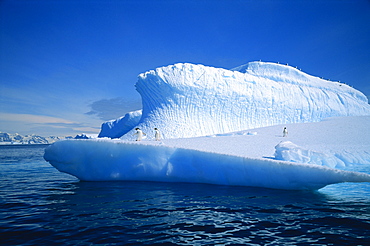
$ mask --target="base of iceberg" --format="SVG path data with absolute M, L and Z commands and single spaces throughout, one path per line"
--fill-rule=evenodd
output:
M 357 149 L 358 153 L 368 153 L 370 145 L 369 134 L 367 128 L 370 122 L 370 116 L 362 117 L 344 117 L 316 123 L 294 124 L 286 125 L 290 131 L 288 137 L 283 137 L 280 133 L 282 126 L 267 127 L 252 130 L 259 134 L 249 135 L 249 131 L 232 133 L 218 136 L 178 139 L 171 139 L 159 141 L 143 141 L 139 142 L 107 139 L 69 140 L 56 142 L 45 150 L 44 158 L 60 171 L 76 176 L 80 180 L 91 181 L 130 180 L 170 182 L 182 182 L 261 187 L 278 189 L 301 190 L 316 190 L 330 184 L 345 182 L 370 182 L 369 174 L 331 168 L 324 165 L 300 163 L 296 160 L 288 161 L 280 161 L 273 157 L 273 149 L 277 144 L 277 149 L 281 149 L 285 146 L 286 156 L 297 156 L 293 154 L 298 146 L 294 144 L 278 144 L 284 140 L 295 142 L 305 141 L 305 149 L 312 149 L 310 154 L 321 158 L 345 152 L 348 146 Z M 338 134 L 344 126 L 350 126 L 346 133 Z M 349 162 L 343 164 L 348 166 L 358 164 Z M 320 156 L 315 146 L 323 151 Z M 365 158 L 364 163 L 359 164 L 366 164 L 370 161 Z M 330 139 L 322 141 L 325 136 Z M 316 129 L 315 134 L 311 129 Z M 355 140 L 347 137 L 352 136 Z M 261 152 L 255 151 L 254 147 Z

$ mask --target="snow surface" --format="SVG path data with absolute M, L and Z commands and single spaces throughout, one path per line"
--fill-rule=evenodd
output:
M 163 138 L 185 138 L 238 131 L 260 127 L 281 124 L 308 122 L 316 122 L 329 117 L 370 115 L 370 106 L 365 95 L 347 85 L 337 82 L 332 82 L 309 75 L 295 68 L 285 65 L 262 62 L 252 62 L 232 70 L 185 63 L 181 63 L 159 68 L 140 74 L 136 85 L 137 91 L 141 94 L 143 107 L 142 115 L 137 125 L 126 127 L 125 131 L 129 128 L 138 127 L 148 134 L 154 127 L 161 130 Z M 122 124 L 111 125 L 110 129 L 104 128 L 108 123 L 104 123 L 101 136 L 115 138 L 119 137 L 115 128 L 122 129 Z M 133 138 L 134 129 L 126 134 L 121 138 L 129 140 Z
M 149 140 L 138 142 L 132 141 L 104 139 L 86 140 L 69 140 L 56 142 L 46 149 L 44 158 L 59 170 L 73 175 L 80 179 L 89 181 L 126 180 L 160 181 L 165 182 L 188 182 L 227 185 L 237 185 L 261 187 L 280 189 L 312 190 L 319 189 L 329 184 L 344 182 L 370 182 L 370 132 L 368 127 L 370 123 L 370 116 L 360 116 L 358 117 L 348 117 L 332 118 L 321 122 L 280 125 L 230 133 L 220 134 L 202 137 L 178 139 L 167 139 L 160 141 Z M 321 158 L 322 162 L 314 162 L 298 163 L 305 159 L 296 154 L 297 150 L 309 150 L 311 154 L 304 154 L 315 161 Z M 367 165 L 366 173 L 353 172 L 358 165 Z M 289 132 L 288 137 L 282 137 L 282 130 L 285 125 Z M 286 155 L 290 161 L 278 161 L 275 157 L 285 159 Z M 334 157 L 338 159 L 335 164 L 330 160 Z M 335 166 L 343 170 L 331 168 Z M 287 140 L 295 144 L 288 144 Z

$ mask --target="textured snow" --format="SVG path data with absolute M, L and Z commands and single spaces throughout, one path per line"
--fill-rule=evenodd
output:
M 328 117 L 347 116 L 370 115 L 370 106 L 365 95 L 345 84 L 324 80 L 307 74 L 295 68 L 285 65 L 262 62 L 252 62 L 232 70 L 182 63 L 159 68 L 140 74 L 136 85 L 137 91 L 141 94 L 143 106 L 142 117 L 137 125 L 130 128 L 138 127 L 145 132 L 150 132 L 156 127 L 160 129 L 164 138 L 182 138 L 224 133 L 280 124 L 307 122 L 316 122 Z M 133 139 L 133 129 L 122 138 L 127 139 Z M 104 134 L 105 137 L 117 138 L 117 134 Z
M 368 129 L 370 122 L 370 116 L 360 117 L 342 117 L 314 123 L 280 125 L 230 133 L 202 137 L 178 139 L 166 139 L 161 141 L 147 140 L 141 142 L 105 139 L 85 140 L 68 140 L 55 143 L 46 149 L 44 158 L 59 170 L 73 175 L 81 180 L 96 181 L 121 180 L 134 180 L 172 182 L 186 182 L 263 187 L 279 189 L 319 189 L 329 184 L 344 182 L 370 182 L 370 133 Z M 288 141 L 298 144 L 285 145 L 288 156 L 295 156 L 297 145 L 302 149 L 309 150 L 313 153 L 322 153 L 323 163 L 298 163 L 299 159 L 293 159 L 289 162 L 275 159 L 275 146 Z M 333 156 L 345 156 L 350 153 L 349 158 L 342 158 L 341 170 L 327 167 L 332 165 L 326 165 Z M 358 165 L 367 166 L 366 173 L 353 172 Z M 282 130 L 285 125 L 289 131 L 289 137 L 282 137 Z
M 304 163 L 314 164 L 333 167 L 342 166 L 343 162 L 338 158 L 321 152 L 303 148 L 289 141 L 283 141 L 276 146 L 275 157 L 276 159 L 289 161 L 293 162 Z

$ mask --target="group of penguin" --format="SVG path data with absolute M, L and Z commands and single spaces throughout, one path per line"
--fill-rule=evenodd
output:
M 135 128 L 136 132 L 135 131 L 134 135 L 137 135 L 136 141 L 141 141 L 143 137 L 144 136 L 147 134 L 143 133 L 141 129 L 139 128 Z M 160 141 L 161 137 L 161 135 L 158 129 L 159 128 L 154 128 L 155 132 L 155 141 Z M 286 127 L 284 127 L 283 132 L 283 137 L 287 137 L 288 136 L 288 132 Z
M 139 128 L 135 128 L 136 132 L 135 131 L 134 135 L 137 135 L 136 141 L 141 141 L 143 137 L 143 136 L 147 135 Z M 161 135 L 158 129 L 159 128 L 154 128 L 155 132 L 155 139 L 156 141 L 160 141 L 161 137 Z

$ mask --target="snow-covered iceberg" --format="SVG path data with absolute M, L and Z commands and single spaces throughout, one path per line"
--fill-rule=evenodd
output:
M 140 75 L 136 87 L 142 97 L 143 110 L 126 116 L 108 124 L 104 136 L 115 138 L 122 134 L 121 139 L 70 140 L 57 142 L 46 148 L 44 158 L 59 170 L 73 175 L 81 180 L 94 181 L 123 180 L 135 180 L 173 182 L 188 182 L 227 185 L 237 185 L 284 189 L 318 189 L 329 184 L 344 182 L 370 182 L 370 169 L 359 172 L 355 169 L 351 170 L 351 165 L 370 164 L 370 138 L 369 133 L 370 117 L 360 115 L 370 115 L 370 106 L 362 93 L 344 84 L 326 81 L 306 74 L 294 68 L 277 64 L 256 62 L 231 70 L 222 69 L 190 64 L 177 64 L 149 71 Z M 147 133 L 147 140 L 139 142 L 133 142 L 132 127 L 139 127 Z M 152 141 L 155 127 L 160 129 L 165 138 L 161 141 Z M 280 134 L 284 126 L 288 126 L 289 134 L 286 138 Z M 347 116 L 331 120 L 319 121 L 332 116 Z M 265 127 L 251 130 L 257 127 Z
M 159 68 L 140 74 L 136 85 L 137 91 L 141 94 L 143 109 L 141 119 L 135 127 L 139 127 L 145 132 L 151 132 L 154 127 L 159 128 L 165 138 L 180 138 L 202 136 L 237 131 L 259 127 L 281 124 L 307 122 L 316 122 L 329 117 L 365 115 L 370 115 L 370 106 L 365 95 L 347 85 L 337 82 L 332 82 L 309 75 L 295 68 L 286 65 L 262 62 L 252 62 L 232 70 L 182 63 Z M 122 137 L 126 139 L 132 139 L 133 130 Z M 109 135 L 103 128 L 104 136 L 114 138 L 119 137 L 115 134 Z

